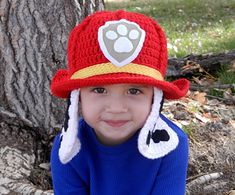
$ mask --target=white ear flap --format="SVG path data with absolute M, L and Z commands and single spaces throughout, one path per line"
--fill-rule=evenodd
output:
M 152 159 L 156 159 L 164 156 L 176 148 L 179 142 L 178 137 L 174 130 L 173 130 L 169 127 L 165 121 L 160 118 L 160 112 L 161 104 L 163 96 L 163 92 L 160 90 L 156 88 L 154 88 L 154 99 L 152 107 L 152 109 L 148 118 L 147 119 L 145 124 L 141 130 L 138 139 L 138 148 L 140 153 L 147 158 Z
M 59 151 L 59 156 L 61 163 L 65 164 L 71 160 L 80 150 L 81 146 L 80 142 L 78 138 L 78 129 L 79 119 L 78 110 L 79 94 L 79 90 L 73 90 L 70 95 L 70 99 L 68 107 L 67 115 L 65 121 L 66 119 L 63 129 L 62 127 L 61 140 Z

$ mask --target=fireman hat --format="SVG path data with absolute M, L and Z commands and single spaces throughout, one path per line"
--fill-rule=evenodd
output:
M 88 86 L 94 86 L 108 84 L 126 83 L 147 84 L 158 88 L 162 90 L 166 99 L 177 99 L 182 97 L 187 93 L 189 86 L 189 82 L 185 79 L 179 79 L 172 82 L 168 82 L 164 80 L 168 60 L 167 53 L 167 44 L 164 32 L 160 26 L 152 19 L 142 14 L 119 10 L 114 12 L 108 11 L 97 12 L 83 20 L 83 22 L 74 28 L 71 32 L 68 43 L 68 68 L 59 70 L 52 79 L 51 88 L 53 95 L 62 98 L 68 98 L 72 90 Z

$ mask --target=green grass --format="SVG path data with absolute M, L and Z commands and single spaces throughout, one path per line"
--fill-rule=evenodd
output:
M 168 39 L 168 43 L 169 57 L 183 57 L 191 53 L 195 54 L 210 53 L 210 52 L 217 53 L 224 52 L 235 48 L 235 0 L 154 0 L 144 0 L 140 1 L 135 0 L 131 0 L 126 2 L 116 3 L 112 2 L 106 3 L 106 10 L 111 10 L 124 9 L 128 11 L 133 11 L 145 14 L 156 19 L 165 31 Z
M 218 78 L 219 83 L 222 84 L 235 84 L 235 71 L 230 68 L 227 66 L 222 66 L 220 70 L 217 71 L 216 75 Z M 222 89 L 209 89 L 209 93 L 210 95 L 219 97 L 223 98 L 224 96 L 224 91 L 226 90 Z M 234 97 L 235 93 L 235 87 L 231 87 L 230 90 L 231 88 L 231 93 Z
M 187 125 L 183 125 L 182 128 L 185 133 L 190 137 L 192 137 L 192 135 L 194 131 L 196 128 L 196 127 L 195 123 L 191 122 L 190 123 L 190 124 L 186 126 Z
M 232 71 L 232 69 L 229 69 L 228 66 L 225 66 L 221 68 L 217 73 L 217 74 L 219 78 L 219 82 L 222 84 L 235 84 L 235 71 Z

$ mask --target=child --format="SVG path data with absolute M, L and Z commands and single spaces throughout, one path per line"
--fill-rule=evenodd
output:
M 154 20 L 141 14 L 119 10 L 114 12 L 102 11 L 89 16 L 71 32 L 68 44 L 68 70 L 58 70 L 52 81 L 51 88 L 53 95 L 62 98 L 68 98 L 68 107 L 62 133 L 55 138 L 51 156 L 52 177 L 55 194 L 63 195 L 70 194 L 85 195 L 89 194 L 96 195 L 184 195 L 185 189 L 188 153 L 187 137 L 182 130 L 160 113 L 163 97 L 167 99 L 179 99 L 185 95 L 189 87 L 189 82 L 185 79 L 180 79 L 171 83 L 164 80 L 167 63 L 167 53 L 166 40 L 163 30 Z M 83 118 L 79 120 L 79 112 L 80 108 Z

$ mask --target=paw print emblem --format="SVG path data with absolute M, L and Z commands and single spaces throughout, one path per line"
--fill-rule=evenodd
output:
M 107 59 L 115 65 L 119 67 L 121 67 L 131 62 L 137 57 L 143 46 L 143 45 L 145 38 L 145 30 L 141 29 L 139 25 L 133 22 L 127 21 L 129 20 L 121 19 L 123 20 L 115 21 L 110 21 L 105 23 L 105 25 L 101 26 L 98 31 L 98 39 L 100 47 L 103 53 Z

